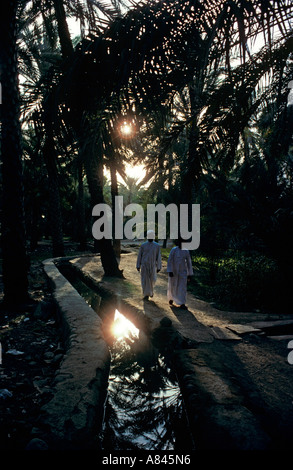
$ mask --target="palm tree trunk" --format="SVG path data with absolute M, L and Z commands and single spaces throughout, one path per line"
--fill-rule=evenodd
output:
M 19 98 L 17 64 L 16 37 L 16 20 L 17 0 L 11 0 L 2 8 L 0 21 L 1 57 L 1 78 L 3 102 L 1 106 L 2 118 L 2 137 L 1 148 L 2 170 L 2 246 L 3 266 L 4 302 L 23 302 L 28 300 L 28 260 L 25 243 L 25 224 L 23 198 L 22 159 L 21 131 L 19 117 Z
M 103 173 L 102 150 L 94 137 L 88 139 L 88 142 L 83 146 L 84 158 L 84 163 L 88 184 L 91 199 L 92 208 L 97 204 L 104 202 L 103 191 Z M 119 268 L 111 240 L 103 238 L 103 239 L 95 241 L 95 250 L 100 252 L 101 256 L 101 262 L 106 276 L 118 277 L 122 277 L 122 272 Z
M 61 52 L 64 59 L 70 56 L 73 52 L 73 47 L 72 42 L 70 36 L 68 25 L 66 20 L 66 16 L 64 7 L 63 0 L 54 0 L 54 6 L 55 12 L 58 28 L 58 32 L 61 48 Z
M 196 104 L 197 96 L 193 86 L 189 86 L 190 108 L 192 118 L 188 136 L 188 149 L 187 164 L 184 172 L 183 173 L 181 184 L 181 202 L 188 205 L 188 229 L 191 230 L 193 222 L 192 221 L 192 204 L 195 203 L 197 187 L 201 171 L 201 164 L 198 152 L 198 129 L 196 121 Z
M 58 174 L 56 166 L 56 156 L 53 135 L 52 123 L 45 119 L 45 130 L 46 134 L 44 147 L 43 149 L 44 159 L 46 164 L 49 184 L 49 209 L 50 225 L 52 241 L 52 245 L 53 257 L 59 257 L 64 256 L 63 227 L 62 229 L 63 222 L 59 187 Z
M 77 230 L 77 237 L 79 244 L 79 250 L 86 250 L 86 244 L 87 240 L 86 231 L 85 207 L 84 193 L 83 172 L 83 166 L 80 161 L 78 164 L 78 186 L 77 209 L 77 221 L 78 225 Z
M 197 104 L 196 106 L 197 97 L 196 92 L 193 86 L 189 86 L 190 106 L 190 110 L 192 118 L 189 131 L 188 140 L 189 138 L 188 149 L 188 156 L 186 170 L 183 177 L 183 183 L 182 187 L 183 191 L 183 202 L 189 204 L 193 201 L 196 187 L 196 183 L 200 175 L 201 171 L 201 166 L 200 159 L 198 153 L 198 130 L 196 121 L 197 111 Z
M 64 256 L 63 226 L 62 207 L 61 208 L 60 192 L 56 162 L 56 153 L 53 134 L 53 109 L 52 98 L 50 95 L 47 101 L 44 115 L 45 133 L 46 133 L 44 149 L 44 156 L 47 168 L 49 184 L 49 193 L 50 197 L 49 206 L 53 256 L 56 257 Z M 54 0 L 55 15 L 57 20 L 59 37 L 63 59 L 65 59 L 73 52 L 73 48 L 68 28 L 63 2 L 62 0 Z
M 113 243 L 113 247 L 116 257 L 118 264 L 120 263 L 121 251 L 121 243 L 120 239 L 116 239 L 115 236 L 115 197 L 118 196 L 118 189 L 117 174 L 114 162 L 111 162 L 110 167 L 111 183 L 111 187 L 112 209 L 112 223 Z

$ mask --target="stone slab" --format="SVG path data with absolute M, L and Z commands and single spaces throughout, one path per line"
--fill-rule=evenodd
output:
M 262 329 L 280 326 L 286 326 L 293 325 L 293 319 L 289 320 L 284 320 L 268 321 L 264 321 L 252 322 L 250 325 L 256 328 Z
M 276 335 L 274 336 L 267 336 L 267 338 L 280 341 L 284 340 L 289 341 L 292 339 L 293 339 L 293 335 Z
M 236 324 L 228 324 L 230 325 L 226 325 L 226 328 L 239 335 L 240 335 L 248 333 L 258 333 L 262 330 L 248 325 Z
M 241 340 L 241 338 L 225 327 L 224 327 L 215 326 L 210 328 L 211 330 L 212 335 L 217 339 L 222 340 Z

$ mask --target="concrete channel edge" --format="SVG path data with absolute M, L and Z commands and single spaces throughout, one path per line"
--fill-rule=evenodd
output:
M 110 367 L 110 352 L 101 330 L 101 320 L 56 267 L 54 258 L 43 261 L 44 270 L 50 282 L 56 304 L 59 312 L 63 330 L 66 349 L 64 356 L 56 375 L 52 399 L 42 408 L 41 423 L 42 438 L 46 441 L 50 449 L 64 450 L 83 449 L 97 449 L 99 445 L 98 435 L 102 426 L 104 406 L 107 394 L 108 379 Z

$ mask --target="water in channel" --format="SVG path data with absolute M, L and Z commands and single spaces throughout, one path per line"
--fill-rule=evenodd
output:
M 107 330 L 106 336 L 111 352 L 111 366 L 109 378 L 108 396 L 105 411 L 105 417 L 102 432 L 102 446 L 104 450 L 171 450 L 180 451 L 192 449 L 192 442 L 189 431 L 180 390 L 175 373 L 171 368 L 167 357 L 163 356 L 153 344 L 152 340 L 117 310 L 114 310 L 110 323 L 108 311 L 105 322 Z M 103 299 L 95 292 L 82 282 L 80 278 L 68 268 L 59 267 L 60 270 L 95 311 L 103 317 Z

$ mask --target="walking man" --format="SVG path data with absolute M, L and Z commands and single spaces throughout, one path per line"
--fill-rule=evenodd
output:
M 180 239 L 176 242 L 177 246 L 173 248 L 170 252 L 167 264 L 168 280 L 168 287 L 167 294 L 170 306 L 174 302 L 182 308 L 187 309 L 186 305 L 187 283 L 188 278 L 193 275 L 193 271 L 191 259 L 189 251 L 181 248 L 182 244 L 182 240 Z
M 144 300 L 148 300 L 149 297 L 153 297 L 154 286 L 157 278 L 157 274 L 161 269 L 161 252 L 159 244 L 154 241 L 155 236 L 155 232 L 150 229 L 147 233 L 147 241 L 143 243 L 140 247 L 137 259 L 137 262 L 136 266 L 138 271 L 141 271 L 141 284 L 143 292 Z

